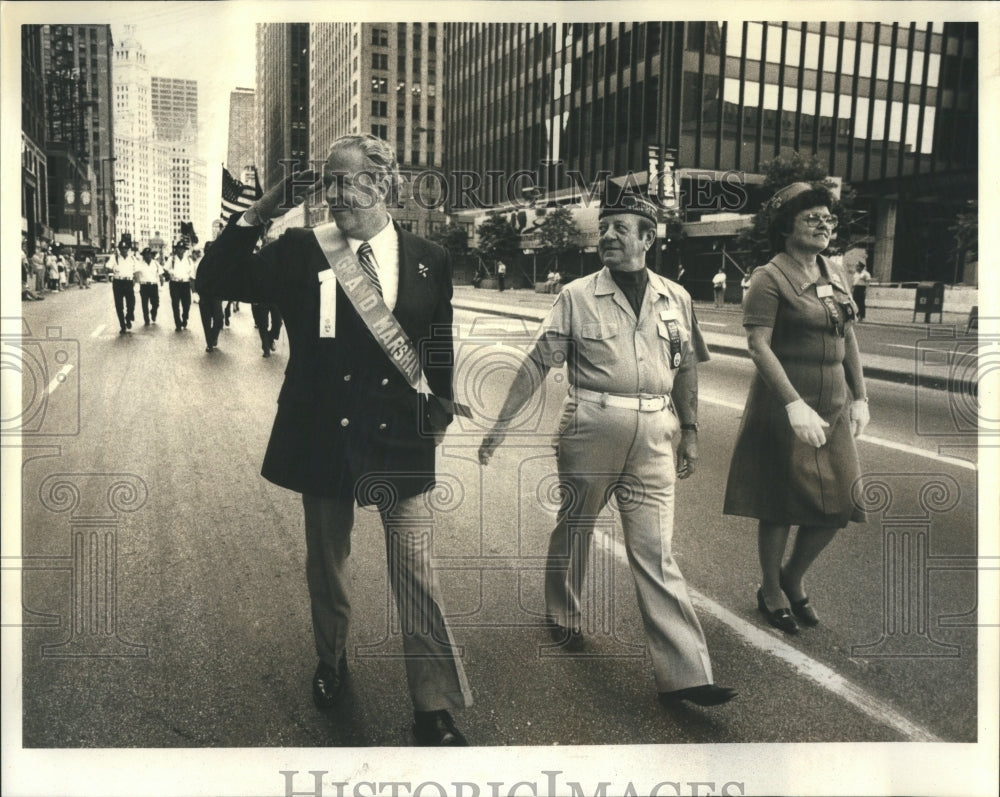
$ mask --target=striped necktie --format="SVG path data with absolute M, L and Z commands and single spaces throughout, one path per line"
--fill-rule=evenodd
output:
M 382 290 L 378 274 L 377 267 L 371 247 L 368 242 L 363 242 L 359 247 L 357 253 L 358 259 L 362 269 L 372 284 L 379 296 L 382 296 Z

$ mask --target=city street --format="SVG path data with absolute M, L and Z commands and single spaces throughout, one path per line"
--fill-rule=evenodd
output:
M 728 464 L 753 366 L 745 358 L 717 355 L 700 369 L 700 462 L 697 474 L 678 486 L 674 547 L 707 635 L 717 682 L 739 689 L 740 697 L 726 707 L 665 709 L 658 704 L 617 517 L 611 507 L 601 519 L 589 574 L 585 643 L 577 652 L 555 648 L 542 624 L 542 566 L 556 506 L 555 462 L 549 440 L 565 388 L 564 375 L 554 372 L 487 469 L 478 465 L 475 452 L 535 323 L 458 309 L 456 393 L 476 410 L 476 419 L 457 419 L 439 451 L 434 547 L 442 590 L 477 703 L 455 717 L 473 745 L 918 741 L 974 742 L 977 737 L 977 619 L 977 615 L 975 439 L 956 432 L 955 398 L 945 391 L 879 381 L 868 384 L 873 421 L 859 447 L 868 486 L 859 496 L 869 508 L 869 522 L 846 528 L 816 565 L 807 586 L 823 623 L 791 639 L 768 627 L 756 610 L 757 564 L 755 523 L 720 513 Z M 264 360 L 248 305 L 234 315 L 215 352 L 207 354 L 195 303 L 186 332 L 174 332 L 166 288 L 161 289 L 159 323 L 144 328 L 140 309 L 131 334 L 119 336 L 108 283 L 23 304 L 25 409 L 22 477 L 23 743 L 26 748 L 409 746 L 411 717 L 396 620 L 387 588 L 383 532 L 373 511 L 359 511 L 353 537 L 353 637 L 349 642 L 350 689 L 337 716 L 323 717 L 311 704 L 310 681 L 315 663 L 305 579 L 301 504 L 297 497 L 258 476 L 287 356 L 286 339 Z M 891 356 L 895 339 L 863 327 L 862 352 Z M 705 314 L 703 322 L 737 325 L 739 319 Z M 13 345 L 4 332 L 5 367 Z

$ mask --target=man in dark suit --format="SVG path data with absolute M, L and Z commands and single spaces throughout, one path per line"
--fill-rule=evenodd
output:
M 252 251 L 264 224 L 304 199 L 292 196 L 297 185 L 303 195 L 323 187 L 334 223 L 362 264 L 375 268 L 370 280 L 416 348 L 431 392 L 447 402 L 452 398 L 453 353 L 450 261 L 446 251 L 397 227 L 387 212 L 387 201 L 398 184 L 398 167 L 391 146 L 372 136 L 344 136 L 333 143 L 320 183 L 311 173 L 293 176 L 267 193 L 241 216 L 234 216 L 207 253 L 198 272 L 197 290 L 203 294 L 279 306 L 291 349 L 262 473 L 268 480 L 302 494 L 305 515 L 307 571 L 318 665 L 313 680 L 313 701 L 324 712 L 333 709 L 345 686 L 347 637 L 350 614 L 346 569 L 355 504 L 378 507 L 385 531 L 389 574 L 401 620 L 407 679 L 414 707 L 414 735 L 419 745 L 466 745 L 448 710 L 471 705 L 472 699 L 461 661 L 444 616 L 431 563 L 431 512 L 424 497 L 435 485 L 435 448 L 452 417 L 435 400 L 424 401 L 394 366 L 339 284 L 330 292 L 331 269 L 315 229 L 290 229 L 255 255 Z

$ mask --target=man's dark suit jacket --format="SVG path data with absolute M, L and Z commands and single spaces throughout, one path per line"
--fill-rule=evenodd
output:
M 451 415 L 430 412 L 385 354 L 338 285 L 336 292 L 336 337 L 319 338 L 320 273 L 330 267 L 311 229 L 290 229 L 255 255 L 253 250 L 261 229 L 237 226 L 235 215 L 203 257 L 196 278 L 200 294 L 241 301 L 277 304 L 286 326 L 291 351 L 278 401 L 278 408 L 261 473 L 269 481 L 297 492 L 324 497 L 356 498 L 360 505 L 384 505 L 393 498 L 407 498 L 434 487 L 435 447 L 431 425 L 441 429 L 451 421 Z M 399 244 L 399 291 L 393 313 L 417 349 L 429 386 L 436 396 L 451 400 L 454 356 L 452 332 L 452 289 L 450 261 L 446 250 L 396 227 Z

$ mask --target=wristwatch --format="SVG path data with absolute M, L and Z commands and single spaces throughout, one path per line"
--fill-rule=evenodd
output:
M 683 431 L 693 431 L 697 432 L 699 428 L 698 423 L 681 423 L 679 428 Z

